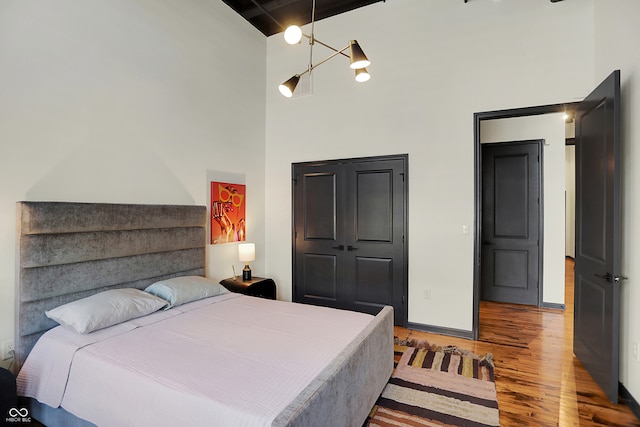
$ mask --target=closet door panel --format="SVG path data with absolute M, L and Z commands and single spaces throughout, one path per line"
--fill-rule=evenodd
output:
M 336 240 L 337 200 L 337 185 L 336 181 L 337 177 L 335 173 L 319 174 L 304 175 L 303 180 L 304 190 L 304 201 L 303 216 L 304 236 L 305 240 Z
M 354 193 L 356 198 L 355 213 L 355 240 L 359 242 L 391 242 L 393 237 L 393 193 L 392 189 L 393 181 L 393 170 L 374 171 L 363 171 L 355 173 L 355 184 Z
M 389 305 L 389 301 L 392 301 L 394 281 L 393 278 L 393 260 L 388 258 L 372 258 L 355 256 L 356 271 L 355 278 L 355 294 L 354 303 L 358 311 L 368 312 L 373 314 L 378 312 L 385 305 Z
M 305 299 L 320 299 L 330 301 L 337 301 L 337 263 L 336 256 L 309 253 L 304 256 L 303 274 L 304 276 L 303 280 L 304 286 L 303 291 Z
M 294 265 L 294 301 L 324 305 L 336 306 L 343 299 L 340 272 L 344 250 L 342 217 L 344 217 L 343 208 L 340 208 L 341 191 L 340 184 L 343 174 L 341 165 L 323 166 L 308 165 L 295 168 L 294 179 Z

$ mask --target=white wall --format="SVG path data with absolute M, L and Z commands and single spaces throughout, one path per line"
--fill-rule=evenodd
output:
M 253 264 L 255 275 L 264 271 L 264 155 L 266 38 L 220 1 L 178 0 L 57 0 L 50 3 L 32 0 L 3 0 L 0 4 L 0 260 L 0 343 L 14 338 L 15 201 L 23 200 L 206 205 L 208 198 L 208 179 L 224 179 L 231 175 L 247 182 L 248 238 L 257 243 L 258 260 Z M 208 275 L 215 278 L 230 277 L 232 262 L 240 268 L 235 244 L 208 247 Z
M 640 12 L 640 2 L 633 0 L 598 0 L 595 4 L 595 75 L 593 86 L 597 85 L 615 69 L 621 70 L 622 120 L 622 147 L 621 151 L 622 171 L 622 274 L 630 278 L 622 283 L 621 314 L 621 381 L 636 400 L 640 400 L 640 361 L 632 358 L 632 346 L 634 342 L 640 343 L 640 265 L 640 200 L 637 196 L 640 183 L 640 121 L 640 55 L 637 48 L 637 42 L 640 38 L 640 27 L 637 22 Z
M 463 234 L 462 225 L 474 225 L 474 156 L 473 113 L 478 112 L 571 101 L 585 96 L 593 86 L 593 0 L 560 2 L 475 0 L 471 2 L 440 0 L 387 0 L 315 24 L 317 39 L 339 48 L 355 37 L 372 61 L 370 82 L 357 84 L 345 58 L 335 58 L 314 71 L 314 95 L 285 100 L 278 92 L 277 85 L 308 66 L 308 45 L 288 46 L 279 35 L 270 37 L 267 44 L 266 219 L 267 273 L 277 279 L 281 298 L 291 299 L 291 162 L 400 153 L 409 153 L 409 322 L 468 331 L 472 329 L 473 297 L 473 233 Z M 316 45 L 317 60 L 329 53 Z M 431 300 L 421 299 L 426 288 L 432 289 Z
M 543 303 L 564 304 L 565 252 L 565 123 L 562 112 L 544 115 L 521 117 L 506 119 L 489 120 L 481 122 L 481 143 L 487 143 L 506 142 L 541 139 L 545 141 L 542 149 L 543 167 L 542 175 L 543 185 L 543 255 L 542 259 L 543 271 L 542 277 L 543 295 Z

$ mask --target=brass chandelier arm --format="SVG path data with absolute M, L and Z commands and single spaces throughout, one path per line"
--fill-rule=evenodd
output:
M 341 54 L 347 57 L 350 57 L 343 52 L 348 49 L 349 49 L 349 46 L 346 46 L 346 47 L 340 50 L 339 50 L 332 48 L 331 49 L 335 52 L 323 60 L 316 64 L 310 65 L 310 67 L 306 70 L 300 73 L 296 74 L 299 77 L 303 76 L 304 74 L 309 73 L 319 66 L 328 61 L 339 54 Z
M 310 40 L 310 44 L 318 43 L 319 44 L 335 52 L 339 53 L 348 58 L 350 56 L 343 52 L 350 47 L 348 46 L 341 50 L 339 50 L 331 46 L 324 43 L 316 38 L 309 35 L 303 33 L 302 35 Z

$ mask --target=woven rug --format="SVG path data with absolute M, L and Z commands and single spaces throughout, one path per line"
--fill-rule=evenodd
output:
M 391 378 L 371 412 L 364 426 L 375 427 L 397 426 L 450 427 L 500 426 L 492 358 L 491 354 L 481 357 L 455 347 L 434 347 L 425 342 L 395 340 L 395 368 Z

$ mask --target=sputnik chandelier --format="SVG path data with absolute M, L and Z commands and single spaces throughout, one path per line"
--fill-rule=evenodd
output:
M 295 25 L 289 26 L 284 33 L 284 38 L 287 43 L 292 45 L 300 43 L 304 35 L 309 41 L 310 49 L 309 60 L 309 64 L 306 70 L 293 76 L 288 80 L 279 86 L 280 92 L 286 97 L 292 97 L 294 91 L 301 77 L 307 73 L 311 75 L 312 71 L 319 66 L 334 57 L 340 55 L 347 57 L 350 61 L 350 68 L 355 70 L 355 78 L 357 82 L 365 82 L 369 80 L 370 76 L 366 68 L 370 63 L 363 51 L 356 40 L 351 40 L 347 46 L 339 50 L 324 43 L 316 39 L 314 34 L 315 14 L 315 0 L 312 0 L 311 35 L 304 34 L 299 26 Z M 333 51 L 332 55 L 313 65 L 313 48 L 316 43 L 321 45 Z M 349 55 L 345 54 L 348 48 Z

